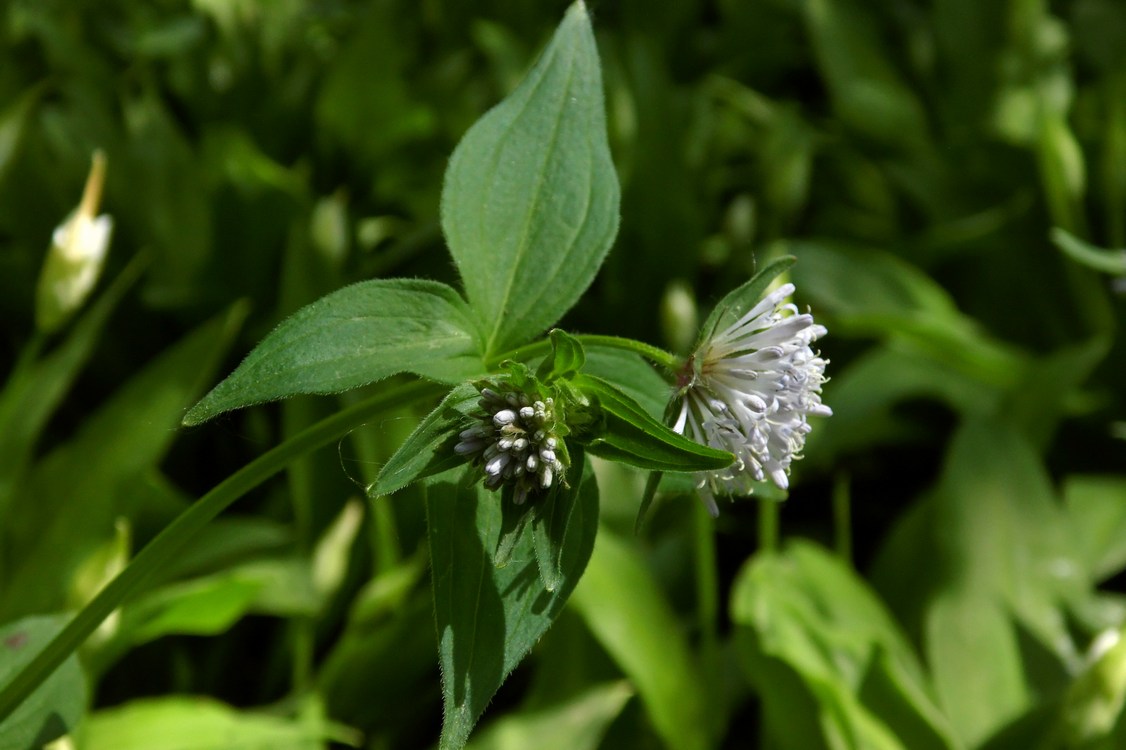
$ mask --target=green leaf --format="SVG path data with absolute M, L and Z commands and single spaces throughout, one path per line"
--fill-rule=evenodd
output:
M 942 706 L 967 746 L 975 748 L 996 731 L 1033 707 L 1034 697 L 1025 677 L 1016 628 L 998 601 L 978 592 L 959 589 L 943 593 L 932 604 L 927 614 L 926 629 L 926 651 Z
M 636 401 L 651 416 L 658 421 L 663 419 L 672 391 L 670 386 L 645 359 L 638 354 L 598 344 L 585 344 L 586 362 L 583 371 L 613 385 Z
M 585 5 L 580 1 L 573 4 L 537 64 L 515 91 L 472 126 L 452 155 L 443 186 L 441 208 L 443 231 L 464 283 L 466 295 L 483 326 L 485 359 L 523 343 L 556 322 L 580 297 L 594 277 L 618 232 L 619 188 L 607 141 L 599 58 Z
M 128 266 L 71 329 L 62 343 L 49 355 L 26 368 L 18 368 L 0 391 L 0 518 L 4 517 L 4 509 L 20 473 L 25 470 L 42 430 L 65 396 L 94 350 L 111 313 L 139 277 L 143 264 L 136 261 Z
M 731 618 L 741 628 L 739 642 L 749 675 L 763 699 L 768 736 L 789 738 L 780 744 L 781 748 L 832 747 L 832 737 L 850 737 L 852 747 L 896 747 L 943 750 L 960 746 L 942 714 L 915 653 L 883 605 L 862 580 L 837 557 L 812 544 L 794 542 L 782 552 L 758 554 L 740 571 L 731 596 Z
M 703 750 L 712 746 L 706 729 L 712 725 L 707 697 L 711 694 L 695 661 L 676 614 L 639 554 L 614 533 L 603 527 L 599 532 L 594 554 L 572 600 L 591 631 L 636 687 L 645 705 L 654 727 L 670 748 L 681 750 Z
M 86 683 L 76 654 L 72 654 L 36 691 L 6 719 L 0 723 L 0 750 L 27 750 L 40 747 L 73 730 L 83 716 L 86 705 Z M 25 618 L 0 628 L 0 685 L 4 684 L 15 674 L 59 632 L 69 619 L 64 616 L 39 616 Z
M 1064 496 L 1069 520 L 1073 529 L 1073 537 L 1076 551 L 1094 581 L 1102 581 L 1113 576 L 1126 567 L 1126 478 L 1119 476 L 1073 476 L 1067 478 L 1064 487 Z
M 579 340 L 560 329 L 554 329 L 549 333 L 552 346 L 552 351 L 540 364 L 536 372 L 536 377 L 546 384 L 556 379 L 570 377 L 582 369 L 585 362 L 585 355 L 583 347 Z
M 475 328 L 464 302 L 453 289 L 437 282 L 407 279 L 376 280 L 351 285 L 325 296 L 286 319 L 258 345 L 229 377 L 220 383 L 184 416 L 184 425 L 196 425 L 226 411 L 299 394 L 329 394 L 356 388 L 404 371 L 441 382 L 456 382 L 485 372 L 477 353 Z
M 216 750 L 220 748 L 270 748 L 274 750 L 307 750 L 318 743 L 330 740 L 356 746 L 357 738 L 352 730 L 316 717 L 289 718 L 258 712 L 237 710 L 212 699 L 176 696 L 135 701 L 92 714 L 83 726 L 80 746 L 85 750 Z
M 594 455 L 651 470 L 689 472 L 721 469 L 731 464 L 734 459 L 732 454 L 701 445 L 673 431 L 653 418 L 635 401 L 610 383 L 589 375 L 580 375 L 573 380 L 575 386 L 586 394 L 596 398 L 605 416 L 605 430 L 586 446 Z
M 481 394 L 473 385 L 466 383 L 457 386 L 445 397 L 439 406 L 424 419 L 383 467 L 374 483 L 366 489 L 369 497 L 376 497 L 393 493 L 422 478 L 443 472 L 464 462 L 465 458 L 456 454 L 453 449 L 458 437 L 458 432 L 466 427 L 467 415 L 476 408 Z
M 177 436 L 176 428 L 185 407 L 197 397 L 245 319 L 247 307 L 239 303 L 168 348 L 115 392 L 111 398 L 88 415 L 73 437 L 37 463 L 22 492 L 15 497 L 8 523 L 0 529 L 6 554 L 17 564 L 0 587 L 0 618 L 63 607 L 69 577 L 79 563 L 114 532 L 115 518 L 138 513 L 137 498 L 147 496 L 142 491 Z
M 770 263 L 756 273 L 751 279 L 730 292 L 715 306 L 700 329 L 701 334 L 694 349 L 698 349 L 703 342 L 707 341 L 718 331 L 724 330 L 737 321 L 760 301 L 770 283 L 778 276 L 790 268 L 797 260 L 792 256 L 785 256 Z
M 1051 231 L 1050 238 L 1055 245 L 1073 260 L 1089 268 L 1109 274 L 1116 275 L 1126 275 L 1126 250 L 1118 249 L 1113 250 L 1098 247 L 1084 241 L 1063 229 L 1055 226 Z
M 561 482 L 556 483 L 545 497 L 536 502 L 531 522 L 532 541 L 541 579 L 547 591 L 552 592 L 565 582 L 565 576 L 563 555 L 569 537 L 583 534 L 584 530 L 580 526 L 584 521 L 589 522 L 580 505 L 577 496 L 580 489 L 585 460 L 582 448 L 576 448 L 571 455 L 572 464 L 566 478 L 566 485 Z
M 467 747 L 471 750 L 526 750 L 531 747 L 540 750 L 597 750 L 607 727 L 619 714 L 634 692 L 626 680 L 593 686 L 574 697 L 560 703 L 532 711 L 523 711 L 505 716 L 487 727 Z
M 575 497 L 571 528 L 562 545 L 560 568 L 563 580 L 553 593 L 546 590 L 541 583 L 529 534 L 517 541 L 509 564 L 499 568 L 492 563 L 502 526 L 501 496 L 483 489 L 474 471 L 466 471 L 456 483 L 447 476 L 429 485 L 427 511 L 433 578 L 434 606 L 442 671 L 444 715 L 440 748 L 447 750 L 463 747 L 474 724 L 499 686 L 556 618 L 586 566 L 597 533 L 598 491 L 592 470 L 585 469 Z

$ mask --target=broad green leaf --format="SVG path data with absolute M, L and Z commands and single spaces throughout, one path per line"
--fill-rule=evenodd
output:
M 540 750 L 596 750 L 609 724 L 615 719 L 634 692 L 626 681 L 618 681 L 594 686 L 572 698 L 559 704 L 510 714 L 489 725 L 467 746 L 468 750 L 526 750 L 531 747 Z
M 703 678 L 673 609 L 637 551 L 606 528 L 599 531 L 594 553 L 573 598 L 574 604 L 594 635 L 636 687 L 647 709 L 651 722 L 668 747 L 680 750 L 703 750 L 712 746 L 712 711 L 707 698 L 711 693 Z
M 443 680 L 444 719 L 440 747 L 444 750 L 463 747 L 475 723 L 499 686 L 556 618 L 574 588 L 590 556 L 598 526 L 598 492 L 592 471 L 586 469 L 575 496 L 571 522 L 572 532 L 567 534 L 561 553 L 562 584 L 552 593 L 541 584 L 530 534 L 517 541 L 509 565 L 498 568 L 492 562 L 502 528 L 501 495 L 484 490 L 473 471 L 464 472 L 459 482 L 447 477 L 428 486 L 427 513 L 433 580 L 434 604 Z
M 755 274 L 751 279 L 730 292 L 715 306 L 700 329 L 701 333 L 696 345 L 697 349 L 706 341 L 713 337 L 717 331 L 724 330 L 736 322 L 760 301 L 771 282 L 795 263 L 796 259 L 791 256 L 785 256 L 770 263 Z
M 586 344 L 585 348 L 586 360 L 583 372 L 612 384 L 636 401 L 652 417 L 658 421 L 662 420 L 672 392 L 672 387 L 657 372 L 654 367 L 637 354 L 596 344 Z
M 184 416 L 184 425 L 197 425 L 225 411 L 300 394 L 327 394 L 350 390 L 405 371 L 441 382 L 454 382 L 485 372 L 476 348 L 476 332 L 464 302 L 454 290 L 440 283 L 425 280 L 395 279 L 360 282 L 331 293 L 287 318 L 256 347 L 229 377 L 220 383 Z
M 938 705 L 916 655 L 887 611 L 869 588 L 838 558 L 812 544 L 795 542 L 780 553 L 755 555 L 739 575 L 731 594 L 732 621 L 746 629 L 739 640 L 748 666 L 748 675 L 763 697 L 771 737 L 788 737 L 782 747 L 834 746 L 834 737 L 851 738 L 845 746 L 923 748 L 938 750 L 961 747 Z M 809 714 L 793 707 L 808 701 L 816 718 L 817 732 L 807 725 Z M 773 691 L 777 681 L 790 685 L 785 691 Z
M 1034 696 L 1025 678 L 1015 626 L 995 599 L 962 588 L 942 593 L 932 604 L 926 617 L 926 652 L 941 705 L 967 746 L 976 747 L 996 731 L 1032 707 Z
M 86 710 L 86 681 L 75 653 L 73 654 L 6 719 L 0 723 L 0 750 L 22 750 L 37 749 L 66 733 L 73 731 Z M 13 676 L 61 630 L 68 620 L 66 616 L 37 616 L 23 619 L 0 627 L 0 685 L 4 684 Z
M 554 329 L 549 333 L 552 346 L 552 351 L 541 363 L 537 369 L 536 376 L 541 382 L 548 383 L 558 378 L 568 378 L 582 369 L 585 362 L 585 354 L 581 342 L 561 329 Z
M 1024 365 L 1023 357 L 1015 348 L 988 335 L 975 320 L 960 312 L 950 294 L 921 270 L 886 252 L 825 242 L 788 242 L 785 248 L 802 259 L 793 269 L 794 282 L 805 298 L 813 300 L 819 315 L 829 314 L 834 334 L 889 337 L 910 346 L 988 386 L 1009 386 L 1018 379 Z
M 469 425 L 467 415 L 475 409 L 480 398 L 479 390 L 467 382 L 452 389 L 435 410 L 424 419 L 382 468 L 375 482 L 367 488 L 368 497 L 376 497 L 393 493 L 419 479 L 446 471 L 465 461 L 464 457 L 456 454 L 453 449 L 458 439 L 458 433 Z
M 240 748 L 246 750 L 307 750 L 329 740 L 356 747 L 358 739 L 350 729 L 315 717 L 289 718 L 258 711 L 240 711 L 210 698 L 174 696 L 139 700 L 91 714 L 83 725 L 79 746 L 86 750 L 212 750 Z
M 1064 496 L 1068 519 L 1072 527 L 1075 548 L 1094 581 L 1102 581 L 1116 574 L 1126 567 L 1126 477 L 1107 475 L 1103 476 L 1071 476 L 1064 483 Z
M 557 321 L 577 301 L 593 279 L 613 241 L 618 225 L 619 188 L 607 141 L 599 59 L 585 4 L 580 0 L 571 6 L 547 48 L 521 85 L 470 129 L 453 153 L 446 173 L 441 202 L 442 225 L 448 244 L 464 283 L 467 297 L 483 327 L 486 360 L 528 340 Z
M 635 401 L 610 383 L 589 375 L 580 375 L 572 382 L 584 393 L 597 399 L 605 418 L 605 431 L 587 445 L 592 454 L 651 470 L 688 472 L 721 469 L 731 464 L 735 458 L 729 453 L 701 445 L 673 431 L 653 418 Z

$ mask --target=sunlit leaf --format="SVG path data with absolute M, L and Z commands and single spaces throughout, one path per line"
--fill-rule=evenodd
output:
M 484 372 L 476 348 L 475 330 L 462 298 L 450 287 L 431 281 L 395 279 L 361 282 L 329 294 L 295 313 L 258 344 L 237 369 L 194 406 L 183 419 L 186 425 L 198 424 L 226 411 L 304 393 L 337 393 L 405 372 L 444 382 L 454 382 Z
M 466 134 L 451 157 L 442 193 L 442 222 L 448 245 L 460 272 L 470 304 L 484 327 L 484 355 L 491 357 L 525 341 L 557 321 L 575 303 L 593 279 L 617 232 L 619 188 L 607 141 L 599 59 L 585 4 L 580 0 L 571 6 L 552 40 L 530 73 L 513 93 L 478 121 Z

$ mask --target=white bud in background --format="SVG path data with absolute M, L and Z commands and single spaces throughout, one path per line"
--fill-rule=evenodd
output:
M 101 274 L 111 237 L 113 222 L 109 215 L 97 215 L 105 182 L 106 158 L 100 150 L 94 153 L 91 168 L 80 203 L 75 212 L 54 231 L 51 246 L 38 284 L 36 304 L 36 324 L 42 333 L 51 333 L 61 328 L 86 300 Z

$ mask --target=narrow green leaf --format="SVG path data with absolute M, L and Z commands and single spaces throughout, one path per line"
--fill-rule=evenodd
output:
M 734 459 L 732 454 L 701 445 L 673 431 L 653 418 L 635 401 L 610 383 L 589 375 L 580 375 L 573 381 L 576 387 L 597 399 L 605 416 L 605 430 L 586 447 L 595 455 L 651 470 L 689 472 L 721 469 L 731 464 Z
M 24 750 L 41 747 L 75 728 L 86 709 L 86 693 L 85 678 L 79 665 L 77 655 L 73 654 L 6 719 L 0 723 L 0 750 Z M 41 616 L 22 619 L 0 628 L 0 685 L 4 684 L 28 662 L 65 624 L 68 618 L 61 616 Z
M 1073 260 L 1095 270 L 1114 275 L 1126 275 L 1126 250 L 1120 249 L 1108 249 L 1097 247 L 1080 239 L 1062 228 L 1054 227 L 1051 231 L 1050 238 L 1055 245 Z
M 466 134 L 451 157 L 444 184 L 441 204 L 442 224 L 448 245 L 460 272 L 469 301 L 484 327 L 485 359 L 523 343 L 558 320 L 576 302 L 592 281 L 613 241 L 618 225 L 619 188 L 607 141 L 599 58 L 585 5 L 581 0 L 573 4 L 534 68 L 511 95 L 485 115 Z
M 453 289 L 437 282 L 408 279 L 377 280 L 347 286 L 305 307 L 281 323 L 247 357 L 233 373 L 212 390 L 184 416 L 184 425 L 196 425 L 226 411 L 299 394 L 328 394 L 353 389 L 405 371 L 441 382 L 455 382 L 485 372 L 477 351 L 475 327 L 463 300 Z
M 681 750 L 704 750 L 712 746 L 707 729 L 711 724 L 707 699 L 709 693 L 675 613 L 637 551 L 604 527 L 599 533 L 594 554 L 572 600 L 591 631 L 636 687 L 645 705 L 654 727 L 670 748 Z
M 797 260 L 792 256 L 786 256 L 773 261 L 758 271 L 751 279 L 730 292 L 715 306 L 700 329 L 701 333 L 696 349 L 717 332 L 725 329 L 737 321 L 760 301 L 770 283 L 778 276 L 790 268 Z
M 585 355 L 583 346 L 579 340 L 560 329 L 554 329 L 549 333 L 553 351 L 540 363 L 535 376 L 545 384 L 559 378 L 567 378 L 581 370 L 585 362 Z
M 1093 580 L 1102 582 L 1126 568 L 1126 478 L 1114 475 L 1100 476 L 1079 475 L 1068 477 L 1064 485 L 1064 495 L 1068 519 L 1073 530 L 1074 547 Z
M 537 503 L 531 526 L 533 545 L 541 579 L 547 591 L 555 591 L 565 580 L 563 553 L 569 536 L 582 534 L 584 530 L 576 526 L 584 521 L 584 515 L 576 497 L 580 489 L 585 460 L 582 448 L 576 448 L 571 455 L 572 464 L 568 473 L 566 486 L 561 482 L 556 484 L 548 494 Z
M 592 470 L 586 469 L 575 498 L 570 532 L 566 536 L 560 553 L 562 582 L 553 593 L 546 590 L 540 581 L 530 534 L 517 541 L 509 564 L 499 568 L 492 563 L 502 529 L 501 495 L 484 490 L 472 470 L 455 483 L 447 474 L 430 485 L 426 502 L 433 578 L 434 606 L 442 671 L 444 713 L 441 750 L 454 750 L 463 747 L 473 726 L 501 684 L 558 615 L 586 566 L 593 548 L 598 516 L 598 492 Z
M 425 418 L 383 467 L 376 480 L 367 490 L 368 496 L 373 498 L 398 491 L 416 480 L 448 470 L 464 462 L 464 457 L 457 455 L 453 449 L 460 430 L 465 429 L 468 414 L 474 409 L 480 396 L 478 390 L 470 384 L 464 383 L 453 388 L 437 408 Z

